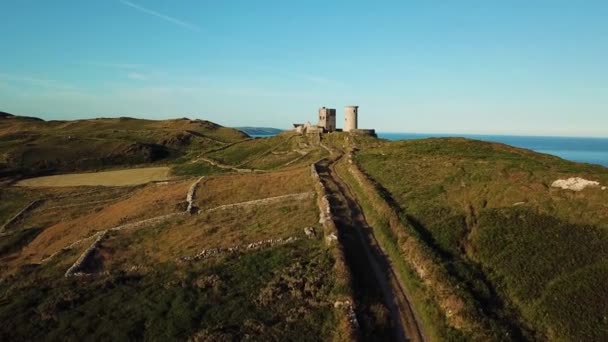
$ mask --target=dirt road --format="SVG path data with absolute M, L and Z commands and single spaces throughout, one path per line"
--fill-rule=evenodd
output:
M 335 169 L 336 164 L 342 159 L 342 155 L 338 154 L 330 160 L 321 161 L 318 165 L 320 178 L 330 193 L 330 202 L 349 268 L 353 277 L 353 285 L 357 304 L 356 309 L 358 319 L 361 323 L 362 339 L 367 340 L 377 340 L 388 339 L 398 341 L 424 341 L 422 333 L 406 295 L 396 275 L 388 258 L 379 246 L 367 221 L 348 183 L 341 179 Z M 390 318 L 390 325 L 382 329 L 382 322 L 378 321 L 378 305 L 382 305 Z

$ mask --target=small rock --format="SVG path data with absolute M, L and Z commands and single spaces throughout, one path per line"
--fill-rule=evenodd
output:
M 602 186 L 601 189 L 601 190 L 605 190 L 608 188 L 606 186 Z
M 336 234 L 334 233 L 332 233 L 326 237 L 326 241 L 328 245 L 338 240 L 338 238 Z
M 305 235 L 310 238 L 314 238 L 316 235 L 314 228 L 315 227 L 308 227 L 304 228 Z
M 578 177 L 573 177 L 566 179 L 558 179 L 552 183 L 552 187 L 555 187 L 568 190 L 577 191 L 581 191 L 588 187 L 596 187 L 600 185 L 600 183 L 596 181 L 591 181 Z

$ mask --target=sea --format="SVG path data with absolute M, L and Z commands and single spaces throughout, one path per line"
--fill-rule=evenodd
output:
M 455 136 L 502 143 L 517 147 L 529 149 L 537 152 L 554 155 L 567 160 L 602 165 L 608 167 L 608 138 L 566 137 L 532 136 L 487 135 L 457 134 L 433 134 L 411 133 L 378 133 L 378 137 L 390 140 L 403 140 L 418 139 L 434 137 L 455 137 Z

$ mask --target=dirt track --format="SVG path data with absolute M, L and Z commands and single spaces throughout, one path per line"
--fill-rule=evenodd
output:
M 331 195 L 330 204 L 334 210 L 342 244 L 343 244 L 353 279 L 357 300 L 357 316 L 364 316 L 369 314 L 367 304 L 371 301 L 380 300 L 388 310 L 391 321 L 391 328 L 389 333 L 392 340 L 401 341 L 424 341 L 423 335 L 404 290 L 388 258 L 376 241 L 372 229 L 367 222 L 362 210 L 348 184 L 340 178 L 334 167 L 341 160 L 342 154 L 334 160 L 321 163 L 321 178 L 329 190 Z M 371 332 L 373 336 L 379 332 Z

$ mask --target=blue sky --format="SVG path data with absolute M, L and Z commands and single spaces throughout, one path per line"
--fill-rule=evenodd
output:
M 7 0 L 0 2 L 0 43 L 0 110 L 52 119 L 127 116 L 153 118 L 191 117 L 207 119 L 228 126 L 253 125 L 286 128 L 293 122 L 314 121 L 319 106 L 337 107 L 341 124 L 344 105 L 360 105 L 360 125 L 384 131 L 522 134 L 608 137 L 608 1 L 360 1 L 283 1 L 53 0 Z

